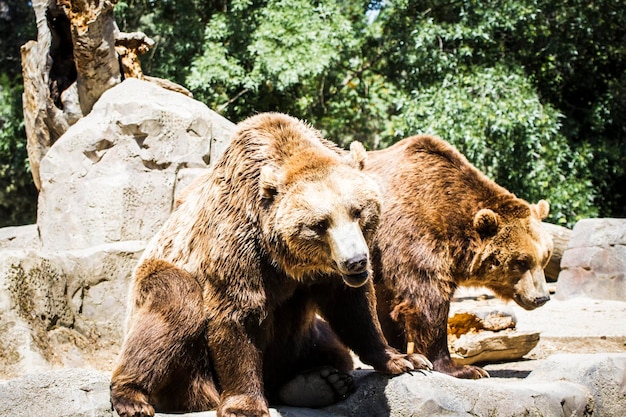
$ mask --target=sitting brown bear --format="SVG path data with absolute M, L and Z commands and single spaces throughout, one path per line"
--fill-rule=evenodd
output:
M 542 200 L 536 205 L 530 205 L 490 180 L 467 161 L 465 157 L 443 140 L 431 136 L 421 135 L 405 139 L 384 150 L 369 152 L 366 171 L 379 181 L 385 198 L 372 256 L 379 317 L 385 336 L 391 345 L 406 352 L 408 343 L 431 360 L 435 370 L 462 378 L 479 378 L 489 375 L 479 367 L 454 364 L 450 356 L 447 341 L 447 322 L 451 300 L 457 286 L 485 286 L 504 299 L 512 299 L 525 309 L 535 309 L 550 300 L 543 270 L 550 257 L 553 245 L 551 238 L 541 225 L 549 210 L 548 203 Z
M 431 365 L 423 356 L 402 354 L 387 345 L 377 320 L 368 246 L 379 222 L 380 192 L 372 179 L 361 171 L 366 154 L 361 144 L 353 144 L 349 155 L 321 137 L 319 133 L 300 121 L 279 113 L 264 113 L 239 123 L 230 145 L 212 170 L 192 185 L 168 220 L 146 249 L 135 274 L 131 290 L 127 331 L 120 358 L 111 380 L 111 401 L 120 416 L 152 416 L 155 409 L 165 411 L 196 411 L 217 408 L 218 417 L 269 416 L 268 401 L 299 401 L 293 405 L 322 405 L 337 398 L 327 396 L 329 388 L 337 397 L 347 393 L 352 362 L 347 346 L 378 371 L 394 374 Z M 321 388 L 308 382 L 312 374 L 322 380 L 323 401 L 313 395 L 310 404 L 299 400 L 312 393 L 292 394 L 299 386 Z

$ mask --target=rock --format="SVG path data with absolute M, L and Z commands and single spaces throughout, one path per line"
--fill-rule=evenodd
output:
M 393 377 L 370 371 L 355 371 L 356 391 L 346 400 L 329 407 L 314 409 L 287 407 L 275 407 L 270 410 L 271 417 L 323 417 L 456 416 L 479 416 L 510 417 L 523 415 L 552 416 L 619 416 L 626 408 L 626 353 L 616 354 L 571 355 L 556 355 L 548 359 L 525 379 L 505 379 L 461 380 L 436 372 L 418 372 Z M 28 375 L 0 384 L 0 415 L 23 417 L 38 415 L 74 417 L 91 416 L 102 417 L 117 416 L 111 410 L 109 398 L 109 375 L 91 370 L 79 369 L 61 370 Z M 178 414 L 157 413 L 157 417 L 173 416 L 182 417 L 215 417 L 214 410 L 200 413 Z
M 454 311 L 449 317 L 448 322 L 449 334 L 453 334 L 457 337 L 468 332 L 484 330 L 496 332 L 501 330 L 510 329 L 514 329 L 517 321 L 514 313 L 511 309 L 506 307 L 496 308 L 490 306 L 476 307 L 470 310 L 464 309 L 460 309 L 453 305 L 451 309 Z
M 54 371 L 28 375 L 0 384 L 0 415 L 15 417 L 48 416 L 81 417 L 86 416 L 109 417 L 118 416 L 111 408 L 109 389 L 109 378 L 104 374 L 95 370 L 73 369 L 66 369 Z
M 40 243 L 37 226 L 35 225 L 26 225 L 24 226 L 17 226 L 0 228 L 0 250 L 7 249 L 16 249 L 35 248 L 40 246 Z
M 619 300 L 626 300 L 626 219 L 582 219 L 575 225 L 569 244 L 563 255 L 561 263 L 561 271 L 558 278 L 555 297 L 562 300 L 577 297 L 588 297 L 596 299 Z
M 38 205 L 38 224 L 43 248 L 58 250 L 81 249 L 112 242 L 150 239 L 170 214 L 178 188 L 185 186 L 192 179 L 185 171 L 206 167 L 218 158 L 229 140 L 234 125 L 209 109 L 203 104 L 184 95 L 160 88 L 152 83 L 130 78 L 105 92 L 89 114 L 72 126 L 54 144 L 40 162 L 41 189 Z
M 594 400 L 593 415 L 606 416 L 623 416 L 626 409 L 626 353 L 609 353 L 607 354 L 560 354 L 551 356 L 547 359 L 529 375 L 526 380 L 530 385 L 539 381 L 556 380 L 582 385 L 588 389 Z M 566 416 L 575 414 L 565 412 Z
M 129 241 L 70 251 L 13 250 L 0 251 L 0 378 L 12 377 L 29 372 L 60 366 L 85 366 L 91 364 L 102 367 L 114 359 L 119 349 L 123 335 L 122 331 L 126 307 L 126 299 L 131 273 L 145 247 L 145 241 Z
M 481 331 L 477 333 L 468 333 L 461 336 L 450 341 L 449 346 L 452 359 L 457 363 L 461 364 L 490 363 L 502 361 L 513 361 L 521 358 L 528 353 L 536 346 L 540 339 L 540 334 L 537 332 L 522 332 L 512 329 L 508 329 L 503 331 Z
M 512 309 L 507 306 L 477 306 L 469 309 L 453 304 L 451 314 L 448 321 L 448 340 L 450 353 L 453 360 L 460 364 L 489 363 L 518 360 L 531 351 L 539 341 L 539 333 L 530 331 L 520 332 L 515 330 L 517 319 Z
M 544 270 L 546 279 L 551 282 L 557 281 L 561 268 L 561 263 L 562 257 L 571 237 L 571 230 L 565 227 L 552 224 L 543 221 L 542 225 L 545 230 L 549 232 L 553 240 L 554 245 L 552 255 Z

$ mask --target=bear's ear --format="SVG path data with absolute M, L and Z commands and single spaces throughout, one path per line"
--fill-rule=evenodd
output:
M 350 153 L 344 158 L 348 164 L 360 170 L 363 169 L 367 158 L 367 154 L 365 149 L 361 142 L 355 141 L 350 144 Z
M 272 199 L 278 193 L 280 185 L 282 184 L 282 175 L 273 167 L 269 165 L 266 165 L 261 168 L 259 182 L 259 191 L 261 199 Z
M 474 217 L 473 223 L 475 230 L 480 234 L 481 238 L 485 238 L 493 236 L 497 233 L 499 220 L 499 216 L 493 211 L 489 209 L 480 209 Z
M 550 208 L 549 203 L 545 200 L 541 200 L 535 205 L 531 205 L 531 210 L 532 208 L 533 213 L 539 220 L 543 220 L 544 219 L 548 216 Z

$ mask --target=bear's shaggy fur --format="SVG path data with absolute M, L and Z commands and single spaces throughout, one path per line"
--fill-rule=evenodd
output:
M 385 200 L 372 254 L 379 316 L 386 338 L 393 347 L 406 351 L 408 341 L 413 343 L 416 351 L 425 355 L 432 361 L 434 369 L 460 378 L 478 378 L 489 375 L 480 367 L 456 365 L 450 358 L 447 341 L 447 322 L 451 300 L 458 285 L 488 287 L 505 300 L 513 300 L 526 309 L 538 308 L 550 299 L 543 271 L 552 251 L 552 238 L 542 228 L 540 221 L 547 216 L 550 206 L 543 200 L 536 205 L 530 205 L 490 180 L 473 166 L 453 147 L 441 139 L 425 135 L 405 139 L 384 150 L 369 152 L 366 170 L 379 180 Z
M 348 154 L 322 138 L 320 133 L 294 118 L 276 113 L 264 113 L 240 123 L 227 150 L 214 168 L 190 187 L 168 221 L 149 244 L 133 277 L 126 336 L 111 384 L 111 400 L 120 416 L 152 416 L 155 411 L 195 411 L 216 408 L 219 417 L 250 416 L 269 416 L 268 401 L 286 401 L 280 389 L 304 374 L 309 378 L 311 370 L 320 369 L 322 379 L 330 373 L 340 378 L 327 378 L 338 395 L 346 395 L 352 361 L 346 346 L 379 371 L 394 374 L 431 365 L 423 356 L 402 354 L 387 345 L 377 319 L 368 245 L 372 240 L 379 221 L 380 193 L 374 181 L 360 170 L 367 155 L 361 144 L 355 143 Z

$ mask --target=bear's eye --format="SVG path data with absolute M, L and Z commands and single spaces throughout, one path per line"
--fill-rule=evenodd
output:
M 327 230 L 329 226 L 329 224 L 327 220 L 321 220 L 314 224 L 315 225 L 310 226 L 310 229 L 314 231 L 316 234 L 320 235 L 324 234 Z
M 352 211 L 352 215 L 354 219 L 360 219 L 362 214 L 362 210 L 360 209 L 353 209 Z
M 529 270 L 530 270 L 530 262 L 528 259 L 524 258 L 519 258 L 521 259 L 514 260 L 512 263 L 513 268 L 521 272 L 525 272 Z

